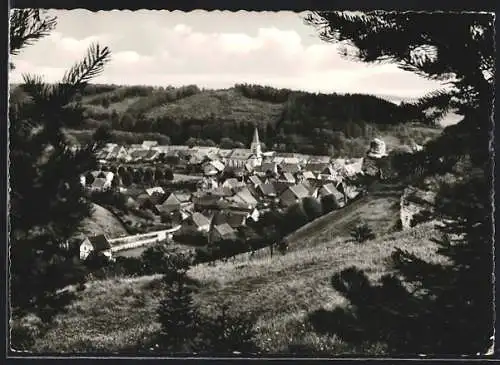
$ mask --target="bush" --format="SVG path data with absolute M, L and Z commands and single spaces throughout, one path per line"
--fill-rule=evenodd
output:
M 309 220 L 311 221 L 321 216 L 323 212 L 321 205 L 318 201 L 318 200 L 312 197 L 307 197 L 302 200 L 302 205 L 305 212 Z
M 331 195 L 326 195 L 321 198 L 321 205 L 323 214 L 325 214 L 340 208 L 340 206 L 337 200 L 333 194 L 329 194 Z
M 228 305 L 218 306 L 219 313 L 216 317 L 204 322 L 202 326 L 204 344 L 205 348 L 203 350 L 208 351 L 212 354 L 223 354 L 239 352 L 240 353 L 251 353 L 259 350 L 255 342 L 256 334 L 253 324 L 253 320 L 240 315 L 236 316 L 229 313 L 229 309 Z
M 18 351 L 27 351 L 31 349 L 34 344 L 36 339 L 40 337 L 44 329 L 43 321 L 37 316 L 32 314 L 25 315 L 26 316 L 12 320 L 12 324 L 10 330 L 10 343 L 11 349 Z
M 376 236 L 373 231 L 368 225 L 367 223 L 362 223 L 353 228 L 350 233 L 352 238 L 357 242 L 360 243 L 364 242 L 368 240 L 374 239 Z

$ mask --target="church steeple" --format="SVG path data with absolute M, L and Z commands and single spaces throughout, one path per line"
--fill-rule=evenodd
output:
M 250 149 L 256 156 L 256 157 L 260 159 L 262 154 L 260 141 L 259 139 L 258 130 L 255 126 L 254 133 Z

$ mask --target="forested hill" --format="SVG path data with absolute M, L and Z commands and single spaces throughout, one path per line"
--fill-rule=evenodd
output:
M 115 136 L 126 135 L 118 130 L 155 136 L 173 144 L 195 144 L 206 145 L 217 144 L 225 148 L 248 146 L 254 126 L 258 126 L 262 142 L 269 148 L 280 150 L 319 154 L 347 154 L 356 155 L 366 150 L 367 140 L 386 132 L 398 131 L 403 139 L 410 134 L 418 140 L 429 136 L 414 135 L 402 123 L 421 121 L 421 117 L 404 104 L 400 106 L 375 96 L 355 94 L 350 95 L 328 94 L 317 94 L 253 85 L 236 85 L 232 88 L 221 90 L 202 90 L 193 85 L 178 88 L 166 87 L 101 85 L 88 85 L 77 101 L 85 111 L 85 122 L 75 125 L 69 116 L 65 122 L 67 128 L 91 130 L 105 124 L 116 131 Z M 11 93 L 18 97 L 23 95 L 17 88 L 11 88 Z

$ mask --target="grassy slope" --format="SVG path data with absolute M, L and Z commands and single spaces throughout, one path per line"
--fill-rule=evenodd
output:
M 356 351 L 347 347 L 338 339 L 316 334 L 308 327 L 305 315 L 320 307 L 329 308 L 346 305 L 345 301 L 330 285 L 330 278 L 334 273 L 350 266 L 356 266 L 365 270 L 372 280 L 376 280 L 387 271 L 385 261 L 395 247 L 405 249 L 431 261 L 441 260 L 431 239 L 436 233 L 431 224 L 421 225 L 407 232 L 385 233 L 374 240 L 363 244 L 352 243 L 332 221 L 332 229 L 339 233 L 332 240 L 326 227 L 310 237 L 311 241 L 300 246 L 283 256 L 264 254 L 251 260 L 244 254 L 227 263 L 217 263 L 214 267 L 206 264 L 193 267 L 188 274 L 199 283 L 195 300 L 206 314 L 211 315 L 211 306 L 216 303 L 227 302 L 236 313 L 248 312 L 258 316 L 257 327 L 259 344 L 270 352 L 284 352 L 289 344 L 306 344 L 318 349 L 325 346 L 338 353 Z M 35 349 L 39 351 L 88 351 L 93 350 L 124 351 L 151 337 L 159 328 L 156 319 L 156 310 L 161 290 L 156 276 L 133 279 L 120 279 L 93 282 L 67 312 L 56 319 L 55 326 L 36 342 Z M 392 214 L 376 214 L 370 204 L 376 200 L 371 200 L 364 204 L 360 204 L 343 222 L 338 225 L 350 224 L 358 220 L 357 213 L 367 215 L 372 214 L 372 223 L 387 222 Z M 382 199 L 383 194 L 381 190 L 375 199 Z
M 120 236 L 127 233 L 125 229 L 121 223 L 111 212 L 104 208 L 96 204 L 93 204 L 94 208 L 94 211 L 91 217 L 84 219 L 83 225 L 82 232 L 89 235 L 103 233 L 107 235 L 111 238 Z
M 233 89 L 224 90 L 206 91 L 152 109 L 146 116 L 153 117 L 166 116 L 171 118 L 180 120 L 191 119 L 208 119 L 213 115 L 216 119 L 233 120 L 243 122 L 256 122 L 264 124 L 275 123 L 279 117 L 283 108 L 283 104 L 276 104 L 248 98 Z

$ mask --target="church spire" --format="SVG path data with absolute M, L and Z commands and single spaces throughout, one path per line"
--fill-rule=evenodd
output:
M 251 145 L 251 151 L 255 154 L 257 158 L 261 158 L 262 151 L 261 150 L 261 146 L 259 138 L 257 126 L 256 128 L 255 126 L 254 133 Z
M 255 126 L 254 133 L 252 143 L 253 144 L 258 144 L 260 145 L 259 137 L 258 133 L 258 130 Z

